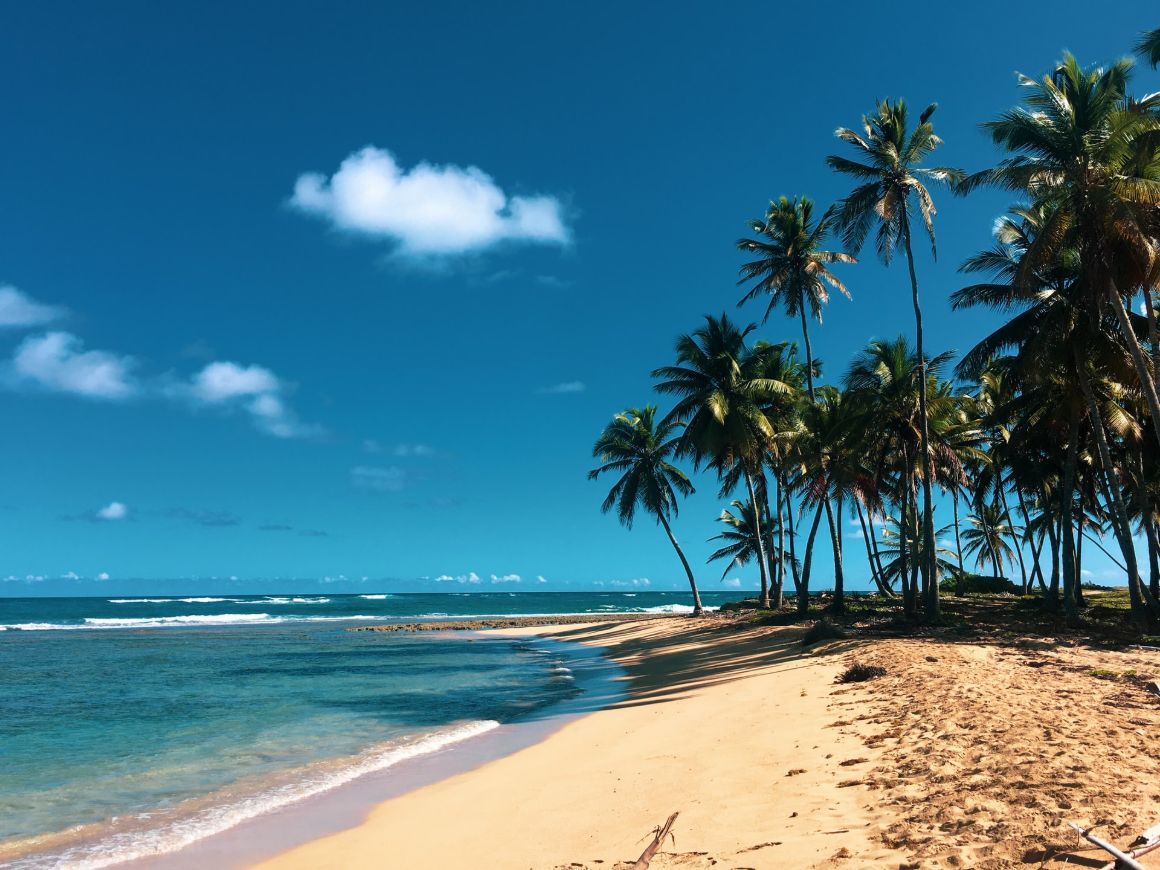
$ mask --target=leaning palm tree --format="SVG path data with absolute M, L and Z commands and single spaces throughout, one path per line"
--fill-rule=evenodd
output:
M 651 375 L 662 380 L 654 387 L 658 392 L 680 397 L 665 419 L 686 424 L 677 452 L 692 457 L 696 468 L 704 463 L 725 477 L 740 469 L 751 503 L 759 503 L 755 477 L 762 473 L 768 449 L 776 433 L 763 409 L 775 395 L 792 392 L 792 386 L 766 377 L 763 355 L 770 352 L 768 344 L 749 349 L 745 339 L 755 326 L 737 327 L 723 313 L 719 319 L 707 315 L 705 326 L 676 340 L 677 365 L 656 368 Z M 759 513 L 755 517 L 763 607 L 769 607 L 769 574 Z
M 1160 28 L 1142 34 L 1142 35 L 1135 47 L 1136 53 L 1145 58 L 1154 69 L 1160 66 Z
M 615 507 L 621 523 L 631 530 L 637 507 L 642 508 L 663 527 L 686 572 L 693 597 L 693 615 L 702 615 L 703 607 L 692 569 L 671 529 L 669 517 L 678 513 L 678 494 L 688 496 L 695 491 L 686 474 L 669 461 L 676 453 L 680 439 L 680 424 L 670 420 L 656 421 L 656 406 L 649 405 L 642 408 L 632 408 L 616 415 L 600 435 L 593 449 L 593 454 L 602 464 L 588 473 L 588 479 L 594 480 L 604 473 L 613 472 L 622 474 L 602 504 L 601 511 L 607 513 Z
M 917 359 L 924 360 L 923 325 L 912 247 L 911 215 L 915 206 L 931 242 L 932 256 L 936 253 L 933 220 L 935 206 L 924 181 L 956 184 L 962 177 L 960 170 L 919 166 L 941 143 L 930 120 L 938 104 L 932 104 L 920 114 L 917 126 L 910 130 L 905 101 L 879 101 L 874 113 L 863 117 L 863 134 L 844 127 L 835 131 L 838 138 L 854 147 L 862 162 L 831 154 L 826 161 L 832 170 L 855 178 L 859 185 L 835 206 L 836 217 L 846 248 L 854 253 L 860 251 L 870 230 L 877 224 L 876 247 L 880 259 L 887 266 L 900 246 L 905 253 L 909 270 L 916 330 Z M 936 573 L 926 386 L 926 378 L 919 377 L 920 440 L 923 496 L 923 573 L 926 592 L 925 609 L 929 618 L 939 615 L 938 585 L 933 579 Z

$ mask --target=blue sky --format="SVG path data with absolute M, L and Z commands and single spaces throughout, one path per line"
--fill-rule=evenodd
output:
M 62 4 L 46 2 L 7 9 L 0 47 L 6 89 L 0 220 L 0 462 L 0 577 L 0 594 L 92 587 L 129 578 L 297 578 L 296 589 L 336 577 L 460 587 L 435 577 L 519 578 L 539 589 L 649 579 L 653 589 L 683 582 L 667 540 L 647 522 L 628 533 L 597 509 L 605 488 L 584 480 L 595 435 L 618 408 L 651 401 L 649 370 L 670 360 L 674 336 L 737 302 L 735 239 L 773 196 L 805 193 L 824 205 L 843 194 L 845 182 L 823 166 L 837 125 L 854 125 L 877 97 L 904 96 L 918 108 L 937 99 L 942 162 L 977 170 L 995 159 L 978 125 L 1018 100 L 1013 71 L 1042 74 L 1066 47 L 1090 64 L 1119 56 L 1155 21 L 1142 4 L 1056 4 L 1050 17 L 1031 7 L 976 3 L 969 14 L 892 3 L 730 8 L 622 6 L 605 10 L 537 3 L 479 4 Z M 962 200 L 937 195 L 940 262 L 918 255 L 930 347 L 965 350 L 995 322 L 984 312 L 950 313 L 945 298 L 961 284 L 954 267 L 984 244 L 1007 198 L 989 193 Z M 913 330 L 903 267 L 885 270 L 867 253 L 843 273 L 855 301 L 836 300 L 813 333 L 815 350 L 836 376 L 863 342 Z M 705 476 L 675 525 L 696 566 L 713 548 L 716 484 Z M 848 573 L 855 584 L 867 578 L 858 540 L 848 540 Z M 798 337 L 795 323 L 774 319 L 759 334 L 772 340 Z M 1137 91 L 1160 89 L 1160 74 L 1139 70 Z M 701 569 L 706 588 L 717 588 L 718 568 Z M 1096 574 L 1111 565 L 1090 555 Z

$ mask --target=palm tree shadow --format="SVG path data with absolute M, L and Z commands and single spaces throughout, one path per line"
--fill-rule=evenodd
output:
M 760 675 L 781 673 L 807 666 L 809 661 L 842 653 L 853 647 L 858 641 L 831 642 L 808 648 L 801 646 L 805 628 L 759 628 L 740 631 L 735 626 L 687 621 L 685 630 L 674 632 L 667 619 L 662 624 L 642 628 L 641 623 L 628 624 L 613 622 L 581 626 L 553 633 L 553 638 L 612 648 L 610 657 L 629 670 L 627 696 L 606 705 L 606 709 L 630 708 L 679 700 L 705 689 Z

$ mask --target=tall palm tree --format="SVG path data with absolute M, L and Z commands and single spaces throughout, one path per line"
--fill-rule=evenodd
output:
M 615 507 L 620 522 L 631 530 L 638 506 L 654 517 L 664 529 L 686 572 L 693 599 L 693 615 L 702 615 L 703 608 L 693 571 L 670 526 L 669 518 L 678 512 L 678 494 L 688 496 L 695 491 L 686 474 L 669 461 L 676 454 L 680 440 L 680 424 L 670 420 L 656 421 L 656 406 L 648 405 L 642 408 L 632 408 L 616 415 L 599 436 L 592 453 L 602 464 L 588 473 L 588 480 L 596 480 L 600 475 L 611 472 L 621 474 L 600 507 L 605 514 Z
M 859 185 L 835 206 L 837 222 L 847 249 L 857 254 L 875 223 L 877 254 L 887 266 L 900 246 L 905 253 L 909 270 L 916 331 L 916 350 L 919 361 L 925 361 L 921 305 L 912 249 L 911 209 L 916 209 L 931 243 L 932 256 L 936 254 L 933 218 L 936 210 L 925 181 L 956 184 L 963 177 L 960 171 L 944 167 L 934 168 L 919 166 L 941 143 L 930 120 L 938 104 L 931 104 L 921 114 L 915 127 L 910 129 L 906 104 L 902 100 L 878 102 L 875 112 L 863 117 L 863 133 L 840 127 L 835 135 L 854 148 L 860 161 L 832 155 L 825 160 L 832 170 L 853 177 Z M 930 619 L 939 614 L 938 583 L 933 581 L 936 572 L 930 463 L 926 377 L 919 377 L 919 392 L 923 505 L 923 571 L 926 594 L 925 610 Z
M 710 541 L 722 541 L 723 545 L 708 557 L 709 562 L 729 558 L 722 575 L 723 580 L 733 568 L 743 567 L 759 557 L 755 527 L 761 526 L 767 557 L 774 563 L 787 557 L 786 553 L 776 545 L 773 536 L 774 527 L 766 515 L 764 523 L 760 523 L 755 516 L 757 508 L 751 503 L 734 499 L 731 503 L 731 509 L 723 509 L 717 520 L 726 527 L 719 534 L 712 537 Z M 772 599 L 780 606 L 781 590 L 775 582 Z
M 1078 256 L 1081 303 L 1091 318 L 1099 318 L 1103 309 L 1114 316 L 1135 368 L 1160 441 L 1160 400 L 1150 363 L 1145 357 L 1131 320 L 1131 298 L 1139 287 L 1148 286 L 1157 252 L 1156 237 L 1160 200 L 1160 120 L 1155 109 L 1160 97 L 1152 96 L 1139 103 L 1129 98 L 1127 90 L 1132 63 L 1125 58 L 1106 68 L 1083 68 L 1069 52 L 1051 73 L 1038 80 L 1021 75 L 1020 83 L 1027 91 L 1023 104 L 984 124 L 996 145 L 1010 155 L 993 168 L 972 175 L 959 186 L 963 193 L 984 185 L 1017 191 L 1031 197 L 1049 218 L 1028 246 L 1013 276 L 1014 282 L 1027 288 L 1041 281 L 1041 272 L 1071 250 Z
M 676 343 L 677 365 L 656 368 L 651 376 L 661 379 L 654 389 L 663 394 L 680 397 L 665 419 L 686 424 L 678 445 L 678 453 L 692 457 L 695 468 L 704 463 L 724 476 L 739 470 L 747 488 L 750 502 L 759 503 L 755 479 L 760 472 L 776 432 L 762 408 L 777 395 L 794 392 L 791 385 L 765 377 L 763 354 L 770 352 L 768 344 L 751 349 L 745 342 L 754 325 L 739 328 L 723 313 L 720 318 L 706 316 L 705 325 L 691 334 L 680 336 Z M 768 608 L 770 589 L 767 558 L 759 513 L 755 515 L 763 605 Z
M 800 317 L 806 360 L 807 390 L 812 402 L 815 398 L 813 374 L 814 363 L 808 329 L 807 308 L 811 317 L 821 323 L 822 309 L 829 299 L 829 287 L 850 298 L 849 290 L 827 267 L 834 263 L 856 263 L 856 259 L 848 254 L 821 250 L 820 245 L 834 223 L 834 218 L 827 213 L 814 223 L 812 201 L 804 196 L 795 201 L 783 196 L 770 205 L 764 220 L 752 220 L 749 225 L 758 238 L 737 240 L 738 249 L 759 258 L 740 266 L 740 283 L 755 281 L 738 306 L 764 294 L 769 298 L 763 322 L 767 321 L 774 309 L 781 306 L 788 317 Z

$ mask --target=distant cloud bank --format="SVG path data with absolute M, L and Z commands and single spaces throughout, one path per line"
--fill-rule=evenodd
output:
M 541 395 L 564 395 L 575 394 L 585 392 L 587 388 L 585 383 L 577 380 L 558 383 L 550 386 L 539 388 L 536 392 Z
M 560 201 L 553 196 L 508 196 L 487 173 L 477 167 L 441 166 L 423 162 L 408 170 L 400 166 L 390 152 L 370 145 L 348 156 L 330 178 L 321 173 L 304 173 L 297 178 L 290 204 L 302 213 L 322 218 L 339 230 L 395 241 L 401 254 L 418 257 L 437 257 L 479 252 L 505 242 L 565 245 L 570 238 Z

